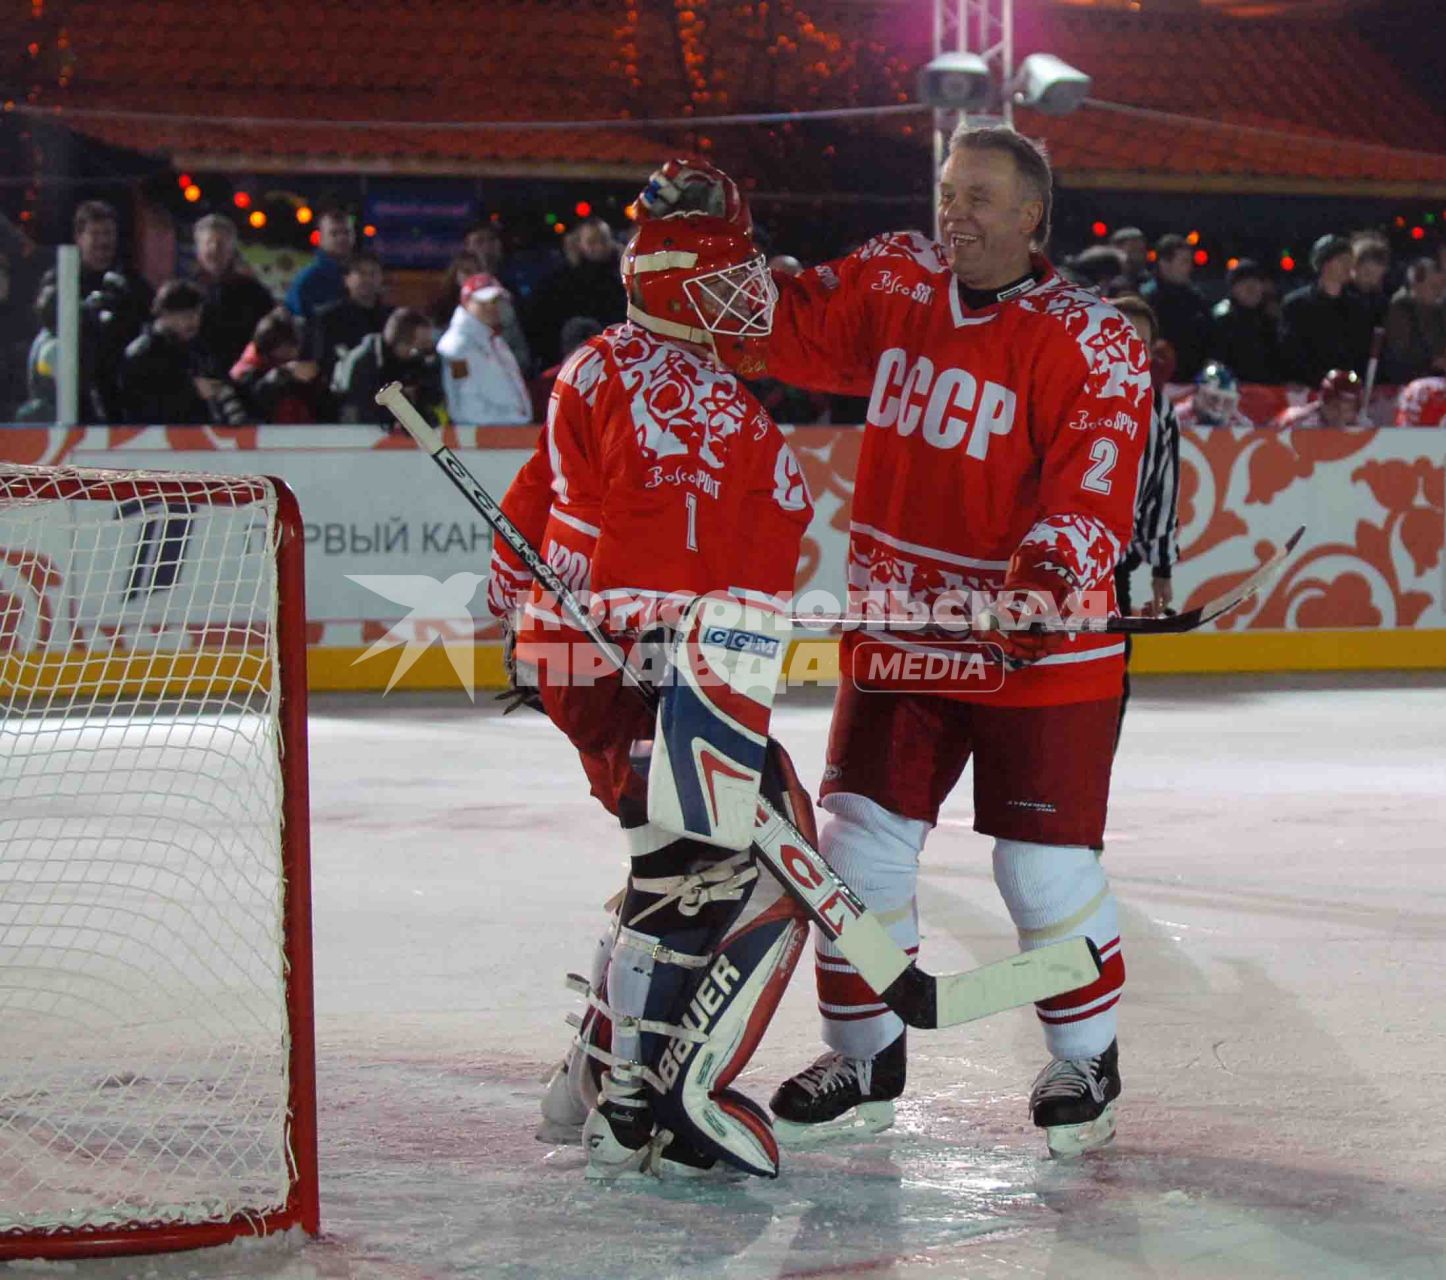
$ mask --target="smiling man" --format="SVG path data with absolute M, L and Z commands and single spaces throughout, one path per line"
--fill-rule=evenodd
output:
M 848 573 L 853 608 L 861 592 L 888 615 L 923 609 L 943 617 L 942 601 L 981 592 L 995 601 L 972 615 L 976 628 L 998 627 L 1024 592 L 1058 607 L 1082 592 L 1113 608 L 1112 570 L 1130 538 L 1138 471 L 1152 407 L 1147 354 L 1128 320 L 1106 301 L 1062 281 L 1042 254 L 1049 232 L 1053 177 L 1042 147 L 1006 128 L 963 128 L 953 136 L 938 188 L 941 243 L 910 232 L 879 236 L 846 258 L 789 277 L 775 275 L 781 295 L 770 336 L 731 351 L 739 369 L 819 391 L 870 397 L 853 498 Z M 1050 1060 L 1035 1083 L 1030 1110 L 1056 1153 L 1071 1154 L 1110 1140 L 1119 1085 L 1114 1012 L 1124 980 L 1116 906 L 1100 862 L 1124 649 L 1114 636 L 1063 638 L 991 631 L 993 680 L 870 689 L 871 659 L 889 645 L 908 654 L 939 652 L 925 636 L 873 630 L 846 635 L 821 803 L 829 815 L 821 850 L 912 954 L 920 943 L 915 898 L 919 853 L 945 799 L 973 756 L 975 828 L 994 838 L 993 873 L 1025 949 L 1076 935 L 1092 939 L 1104 962 L 1098 982 L 1039 1006 Z M 906 1079 L 904 1027 L 834 947 L 818 942 L 819 1002 L 828 1054 L 781 1086 L 772 1100 L 780 1131 L 805 1141 L 854 1124 L 886 1128 Z

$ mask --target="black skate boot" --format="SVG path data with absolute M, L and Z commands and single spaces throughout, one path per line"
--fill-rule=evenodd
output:
M 647 1176 L 653 1150 L 653 1116 L 650 1102 L 641 1086 L 614 1078 L 613 1072 L 604 1074 L 597 1104 L 587 1117 L 582 1130 L 582 1142 L 587 1154 L 586 1177 L 591 1180 L 607 1180 Z
M 666 1129 L 655 1130 L 651 1103 L 641 1086 L 617 1083 L 606 1073 L 596 1107 L 589 1113 L 582 1129 L 582 1141 L 588 1157 L 584 1176 L 593 1181 L 631 1180 L 641 1178 L 691 1178 L 714 1174 L 728 1176 L 732 1171 Z
M 1054 1060 L 1038 1076 L 1032 1089 L 1030 1101 L 1033 1124 L 1045 1129 L 1049 1149 L 1056 1158 L 1070 1158 L 1102 1146 L 1113 1140 L 1116 1128 L 1116 1100 L 1121 1092 L 1117 1041 L 1113 1041 L 1100 1055 L 1088 1059 Z
M 820 1056 L 810 1067 L 785 1081 L 776 1091 L 769 1105 L 775 1119 L 775 1133 L 781 1145 L 802 1146 L 848 1134 L 881 1132 L 892 1125 L 895 1112 L 893 1102 L 903 1091 L 906 1079 L 906 1037 L 904 1032 L 874 1058 L 850 1058 L 833 1051 Z

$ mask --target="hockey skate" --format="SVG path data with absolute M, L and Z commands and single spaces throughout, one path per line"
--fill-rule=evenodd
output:
M 781 1146 L 806 1146 L 840 1137 L 881 1132 L 892 1126 L 895 1114 L 894 1101 L 903 1091 L 906 1079 L 906 1037 L 904 1033 L 873 1058 L 851 1058 L 835 1051 L 822 1055 L 811 1066 L 780 1085 L 769 1104 L 775 1118 L 775 1132 Z
M 587 1157 L 585 1176 L 592 1181 L 636 1180 L 642 1178 L 689 1178 L 711 1173 L 720 1164 L 666 1129 L 654 1131 L 651 1105 L 641 1089 L 613 1083 L 606 1075 L 597 1107 L 588 1114 L 580 1132 Z
M 1054 1158 L 1071 1158 L 1105 1145 L 1113 1140 L 1116 1130 L 1116 1100 L 1121 1092 L 1117 1041 L 1113 1041 L 1099 1056 L 1085 1059 L 1055 1059 L 1041 1072 L 1033 1085 L 1030 1101 L 1033 1123 L 1045 1130 L 1048 1147 Z

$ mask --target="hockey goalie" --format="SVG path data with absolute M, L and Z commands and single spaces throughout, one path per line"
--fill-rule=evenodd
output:
M 755 862 L 749 836 L 760 792 L 813 837 L 810 805 L 766 727 L 786 644 L 786 603 L 812 505 L 799 466 L 782 434 L 748 390 L 715 357 L 715 338 L 766 335 L 776 295 L 736 186 L 714 170 L 691 204 L 687 192 L 671 192 L 668 216 L 642 219 L 622 261 L 630 318 L 586 343 L 567 360 L 557 380 L 539 444 L 502 501 L 504 510 L 610 634 L 631 648 L 660 688 L 656 714 L 622 682 L 500 542 L 490 565 L 489 607 L 512 631 L 514 679 L 577 747 L 592 793 L 621 823 L 631 871 L 587 977 L 571 979 L 587 1001 L 572 1044 L 543 1096 L 541 1138 L 584 1142 L 590 1179 L 696 1173 L 722 1164 L 763 1176 L 777 1175 L 778 1150 L 767 1111 L 730 1086 L 757 1046 L 798 959 L 808 929 L 799 908 Z

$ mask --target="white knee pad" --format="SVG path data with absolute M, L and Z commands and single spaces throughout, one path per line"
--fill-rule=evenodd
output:
M 1117 904 L 1097 854 L 1089 848 L 1077 846 L 1052 846 L 1000 839 L 995 844 L 993 859 L 995 881 L 1017 929 L 1021 949 L 1027 951 L 1057 941 L 1080 936 L 1090 939 L 1101 954 L 1102 976 L 1086 987 L 1040 1003 L 1037 1007 L 1051 1054 L 1060 1058 L 1084 1058 L 1101 1053 L 1116 1036 L 1116 1007 L 1125 978 L 1120 945 Z
M 916 894 L 919 856 L 931 824 L 895 814 L 862 795 L 840 792 L 824 797 L 820 806 L 831 815 L 821 831 L 821 852 L 828 864 L 857 892 L 867 906 L 877 914 L 894 941 L 911 956 L 917 955 L 919 940 Z M 823 1017 L 823 1038 L 830 1047 L 851 1057 L 871 1057 L 892 1042 L 903 1029 L 903 1022 L 883 1004 L 833 944 L 814 931 L 820 1012 Z

